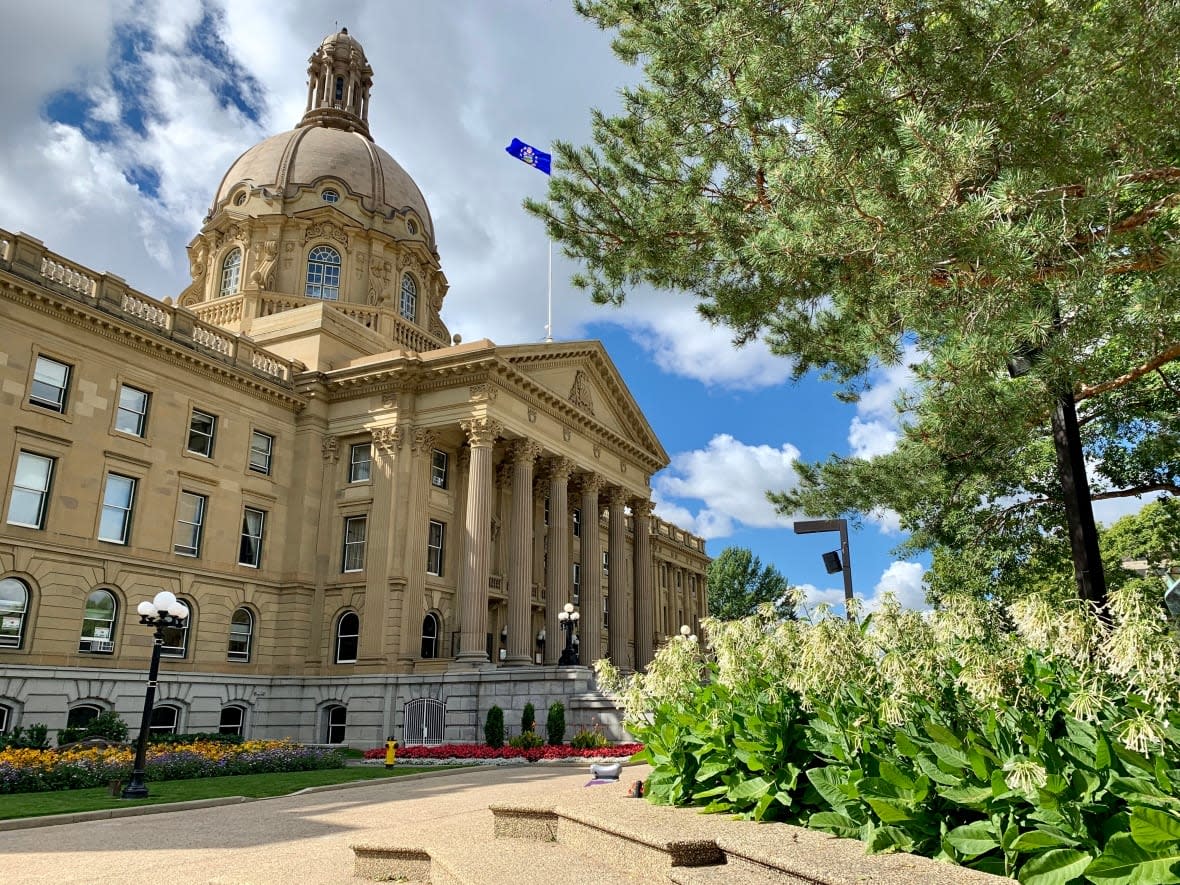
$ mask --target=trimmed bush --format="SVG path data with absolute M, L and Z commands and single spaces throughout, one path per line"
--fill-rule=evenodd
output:
M 510 739 L 509 746 L 516 749 L 532 749 L 544 746 L 544 740 L 537 734 L 533 731 L 524 731 L 519 735 Z
M 535 729 L 535 721 L 536 717 L 534 704 L 530 702 L 525 705 L 522 713 L 521 724 L 521 733 L 533 732 Z
M 562 744 L 564 740 L 565 726 L 564 707 L 561 702 L 555 702 L 549 707 L 547 719 L 547 730 L 548 744 L 555 746 Z
M 499 748 L 503 746 L 505 733 L 504 727 L 503 710 L 498 706 L 493 705 L 488 711 L 484 728 L 484 735 L 487 746 L 494 748 Z
M 16 727 L 6 734 L 0 734 L 0 750 L 11 748 L 18 749 L 43 749 L 48 747 L 47 726 L 42 723 L 34 723 L 26 728 Z
M 241 734 L 225 734 L 213 732 L 215 733 L 193 733 L 187 734 L 149 733 L 149 744 L 187 744 L 197 742 L 206 742 L 230 744 L 241 744 L 246 740 Z
M 57 732 L 57 744 L 61 746 L 94 737 L 102 738 L 108 741 L 122 743 L 127 741 L 129 730 L 127 725 L 115 711 L 104 711 L 96 716 L 89 722 L 82 726 L 62 729 Z

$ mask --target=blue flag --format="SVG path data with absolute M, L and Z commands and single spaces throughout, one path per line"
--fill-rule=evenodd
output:
M 504 150 L 514 157 L 550 176 L 551 155 L 534 148 L 518 139 L 514 138 L 509 146 Z

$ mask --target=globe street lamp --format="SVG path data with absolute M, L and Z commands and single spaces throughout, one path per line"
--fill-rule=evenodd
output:
M 580 618 L 580 614 L 571 603 L 566 603 L 557 616 L 561 627 L 566 632 L 564 649 L 558 663 L 562 666 L 572 666 L 578 663 L 577 655 L 573 647 L 573 637 L 575 626 Z
M 122 799 L 142 799 L 148 797 L 149 791 L 145 782 L 145 766 L 146 748 L 155 696 L 161 652 L 164 641 L 164 629 L 181 627 L 189 615 L 189 609 L 169 591 L 161 591 L 150 601 L 141 601 L 137 607 L 141 624 L 155 628 L 152 654 L 140 730 L 131 780 L 121 793 Z
M 683 640 L 693 643 L 698 642 L 698 637 L 691 632 L 691 628 L 687 625 L 682 625 L 679 632 Z

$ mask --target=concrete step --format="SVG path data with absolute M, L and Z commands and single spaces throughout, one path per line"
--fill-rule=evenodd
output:
M 808 885 L 946 885 L 999 885 L 1013 881 L 907 854 L 867 855 L 864 843 L 781 823 L 758 823 L 716 815 L 701 815 L 697 809 L 660 806 L 625 797 L 628 778 L 624 782 L 564 791 L 534 805 L 492 806 L 495 832 L 518 838 L 557 839 L 558 843 L 624 871 L 687 885 L 763 885 L 767 883 L 804 883 Z
M 656 880 L 630 875 L 605 865 L 570 847 L 555 842 L 502 838 L 491 842 L 432 849 L 430 885 L 491 885 L 497 883 L 543 882 L 547 885 L 636 885 L 641 882 L 657 885 Z

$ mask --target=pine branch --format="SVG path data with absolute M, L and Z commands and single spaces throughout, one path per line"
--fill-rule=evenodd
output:
M 1133 368 L 1119 377 L 1093 385 L 1083 385 L 1075 395 L 1075 401 L 1080 401 L 1127 385 L 1147 374 L 1158 369 L 1169 362 L 1180 359 L 1180 342 L 1177 342 L 1140 365 Z

